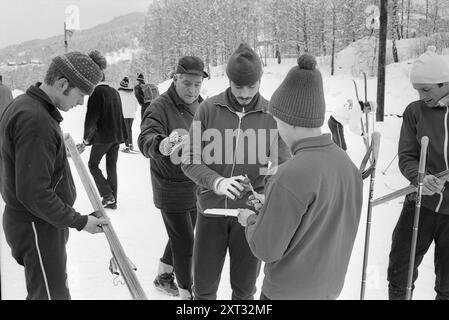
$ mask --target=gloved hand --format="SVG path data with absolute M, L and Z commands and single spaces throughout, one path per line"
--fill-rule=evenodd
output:
M 169 156 L 184 140 L 187 136 L 188 135 L 179 136 L 178 132 L 174 131 L 173 131 L 170 135 L 162 140 L 159 145 L 159 150 L 161 154 L 165 156 Z
M 237 199 L 242 197 L 242 193 L 245 189 L 243 185 L 240 183 L 246 178 L 242 176 L 236 176 L 234 177 L 226 178 L 222 178 L 220 179 L 215 187 L 215 192 L 219 195 L 224 195 L 233 200 Z

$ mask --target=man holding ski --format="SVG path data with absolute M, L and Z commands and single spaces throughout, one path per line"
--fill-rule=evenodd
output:
M 423 136 L 429 136 L 429 151 L 427 159 L 427 174 L 424 178 L 423 194 L 421 205 L 414 268 L 413 283 L 418 275 L 418 267 L 433 241 L 435 244 L 435 268 L 436 280 L 435 284 L 436 300 L 449 300 L 449 191 L 445 190 L 445 181 L 437 178 L 434 174 L 448 169 L 449 133 L 449 67 L 445 61 L 435 53 L 435 47 L 430 48 L 414 62 L 411 73 L 411 81 L 414 88 L 418 91 L 420 100 L 410 103 L 404 112 L 399 144 L 399 167 L 402 173 L 413 185 L 417 185 L 419 159 L 421 146 L 420 141 Z M 389 298 L 393 300 L 405 299 L 409 259 L 411 246 L 416 194 L 412 193 L 406 197 L 401 214 L 393 233 L 388 270 Z

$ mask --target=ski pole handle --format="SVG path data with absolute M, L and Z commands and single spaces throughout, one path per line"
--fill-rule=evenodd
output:
M 372 140 L 372 144 L 373 154 L 374 163 L 377 164 L 378 162 L 378 158 L 380 147 L 380 141 L 381 135 L 380 133 L 376 131 L 377 132 L 373 132 L 371 136 Z
M 428 146 L 429 142 L 429 138 L 427 136 L 423 136 L 421 140 L 421 150 L 419 166 L 418 173 L 418 183 L 422 183 L 424 179 L 425 175 L 425 169 L 427 153 Z

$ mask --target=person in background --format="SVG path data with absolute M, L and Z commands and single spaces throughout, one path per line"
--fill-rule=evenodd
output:
M 337 104 L 336 108 L 332 112 L 328 120 L 328 126 L 330 130 L 332 135 L 332 139 L 334 143 L 345 151 L 347 150 L 346 140 L 344 134 L 344 126 L 349 126 L 349 130 L 360 137 L 363 133 L 361 127 L 362 112 L 358 105 L 354 106 L 352 100 L 348 100 L 343 104 Z
M 133 89 L 129 85 L 129 81 L 128 77 L 124 77 L 120 83 L 120 87 L 118 89 L 120 96 L 123 116 L 127 134 L 127 138 L 125 140 L 125 148 L 121 150 L 126 153 L 130 153 L 134 150 L 133 143 L 132 129 L 132 125 L 134 120 L 137 107 L 136 105 L 135 98 L 133 93 Z
M 60 111 L 66 112 L 75 106 L 83 104 L 85 96 L 92 94 L 95 86 L 101 79 L 105 59 L 95 50 L 88 55 L 78 52 L 72 52 L 54 57 L 46 73 L 44 82 L 34 85 L 8 105 L 0 118 L 0 190 L 5 203 L 3 218 L 3 225 L 5 237 L 15 260 L 24 267 L 28 300 L 71 299 L 70 292 L 67 286 L 67 262 L 66 245 L 69 234 L 69 228 L 95 233 L 102 232 L 101 226 L 109 222 L 104 219 L 98 219 L 91 215 L 82 215 L 73 208 L 76 197 L 75 185 L 72 176 L 60 124 L 63 119 Z
M 124 142 L 127 137 L 122 108 L 120 95 L 117 90 L 106 84 L 103 72 L 102 82 L 98 84 L 88 100 L 84 126 L 84 137 L 83 142 L 85 146 L 92 146 L 88 164 L 89 169 L 102 199 L 102 203 L 105 208 L 113 209 L 117 209 L 117 193 L 118 189 L 117 168 L 119 145 Z M 99 166 L 103 157 L 106 157 L 106 169 L 107 177 L 104 176 Z
M 140 72 L 137 76 L 137 80 L 138 84 L 134 87 L 134 93 L 137 100 L 141 107 L 141 118 L 143 121 L 145 111 L 147 108 L 151 103 L 151 101 L 147 102 L 144 101 L 144 94 L 141 86 L 145 84 L 144 75 Z

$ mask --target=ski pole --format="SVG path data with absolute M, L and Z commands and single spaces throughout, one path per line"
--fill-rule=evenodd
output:
M 420 213 L 422 192 L 423 188 L 423 183 L 425 175 L 426 160 L 428 143 L 429 143 L 429 139 L 426 135 L 421 140 L 421 151 L 419 163 L 418 176 L 418 184 L 416 200 L 415 207 L 415 211 L 413 229 L 411 246 L 409 264 L 408 273 L 408 277 L 406 291 L 406 300 L 411 300 L 412 296 L 413 275 L 414 271 L 414 266 L 416 250 L 416 246 L 418 234 L 418 229 Z
M 393 158 L 389 164 L 382 173 L 384 175 L 386 175 L 387 170 L 388 170 L 394 161 L 398 156 L 398 154 L 397 152 L 394 158 Z
M 372 169 L 370 177 L 369 200 L 368 205 L 367 218 L 365 238 L 364 252 L 362 274 L 362 279 L 360 296 L 360 300 L 364 300 L 365 295 L 366 283 L 366 272 L 368 260 L 369 250 L 370 231 L 371 227 L 372 211 L 372 205 L 374 190 L 375 176 L 376 166 L 378 158 L 379 151 L 380 145 L 380 138 L 381 136 L 379 132 L 373 132 L 371 139 L 371 145 L 373 158 Z
M 386 202 L 397 198 L 402 196 L 407 195 L 416 191 L 416 187 L 414 185 L 410 185 L 406 187 L 405 187 L 393 192 L 376 199 L 373 202 L 373 206 L 376 206 Z M 435 177 L 445 181 L 449 181 L 449 170 L 445 170 L 437 174 L 435 174 Z

